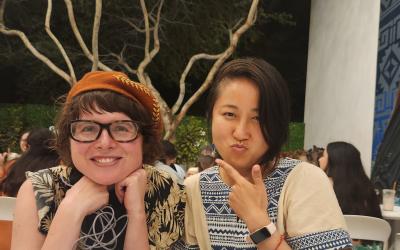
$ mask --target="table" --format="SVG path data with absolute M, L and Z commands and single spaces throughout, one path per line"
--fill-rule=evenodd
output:
M 389 220 L 400 220 L 400 206 L 394 206 L 394 207 L 393 211 L 387 211 L 382 209 L 382 205 L 380 205 L 383 218 Z
M 400 231 L 400 206 L 394 206 L 394 207 L 393 211 L 389 211 L 383 210 L 382 204 L 380 205 L 382 216 L 382 217 L 390 223 L 392 230 L 391 235 L 389 239 L 389 249 L 395 249 L 397 250 L 399 246 L 397 246 L 400 242 L 399 235 L 396 234 Z

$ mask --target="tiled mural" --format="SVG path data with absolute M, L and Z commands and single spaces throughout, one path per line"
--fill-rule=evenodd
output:
M 375 161 L 378 149 L 384 135 L 385 130 L 389 122 L 394 105 L 397 90 L 399 86 L 400 76 L 400 0 L 381 0 L 381 7 L 380 23 L 379 38 L 378 58 L 377 67 L 377 78 L 375 98 L 374 134 L 372 153 L 372 160 Z

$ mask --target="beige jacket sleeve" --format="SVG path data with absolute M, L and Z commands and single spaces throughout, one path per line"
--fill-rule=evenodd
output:
M 278 217 L 277 224 L 278 230 L 282 233 L 286 233 L 288 237 L 294 237 L 317 232 L 321 232 L 334 229 L 346 229 L 346 224 L 331 184 L 325 173 L 319 168 L 303 161 L 293 169 L 287 178 L 283 187 L 278 204 Z
M 211 250 L 211 245 L 207 228 L 206 220 L 201 197 L 200 191 L 199 180 L 200 174 L 196 174 L 187 178 L 184 182 L 186 190 L 187 196 L 187 201 L 185 209 L 185 238 L 186 244 L 191 245 L 197 245 L 201 249 L 207 250 Z
M 286 234 L 288 238 L 336 229 L 346 229 L 345 221 L 338 203 L 330 181 L 324 172 L 320 169 L 308 163 L 302 162 L 293 169 L 285 181 L 278 203 L 278 212 L 277 225 L 278 231 L 282 234 Z M 206 220 L 201 198 L 199 183 L 199 173 L 186 179 L 185 184 L 187 195 L 187 202 L 185 210 L 185 240 L 188 245 L 197 245 L 201 249 L 211 249 Z

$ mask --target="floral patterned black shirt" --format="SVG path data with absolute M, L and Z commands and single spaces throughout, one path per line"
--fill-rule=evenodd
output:
M 148 179 L 148 190 L 145 195 L 145 207 L 147 216 L 148 236 L 151 249 L 167 249 L 183 235 L 184 222 L 185 195 L 183 186 L 174 181 L 166 172 L 158 170 L 154 167 L 149 165 L 144 165 L 144 168 L 147 173 Z M 72 176 L 77 170 L 73 168 L 64 166 L 58 166 L 51 168 L 41 170 L 37 172 L 26 172 L 27 178 L 32 182 L 38 211 L 39 221 L 38 229 L 42 234 L 47 234 L 54 216 L 69 187 L 69 183 L 74 183 Z M 114 207 L 117 211 L 125 212 L 124 207 L 114 202 L 117 200 L 110 197 L 110 206 Z M 122 235 L 124 237 L 125 231 Z

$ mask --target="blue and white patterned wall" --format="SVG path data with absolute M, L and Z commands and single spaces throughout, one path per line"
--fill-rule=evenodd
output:
M 378 149 L 384 135 L 385 130 L 389 122 L 394 105 L 397 90 L 399 86 L 400 76 L 400 0 L 381 0 L 381 10 L 379 30 L 379 42 L 377 68 L 377 78 L 375 98 L 374 132 L 372 154 L 372 161 L 375 161 Z

